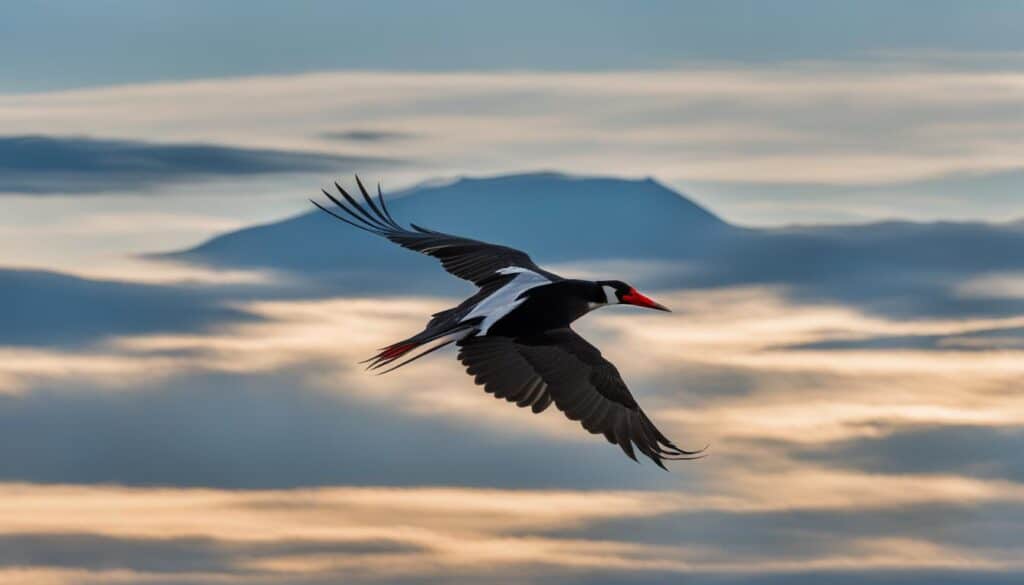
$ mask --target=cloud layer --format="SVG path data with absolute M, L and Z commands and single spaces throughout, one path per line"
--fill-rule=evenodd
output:
M 257 301 L 238 308 L 258 318 L 199 332 L 126 331 L 86 347 L 11 349 L 0 352 L 0 459 L 5 460 L 0 487 L 0 576 L 58 582 L 233 582 L 304 583 L 380 581 L 504 582 L 510 570 L 528 582 L 649 582 L 746 583 L 752 573 L 794 583 L 821 579 L 887 583 L 895 570 L 906 584 L 942 582 L 941 578 L 998 582 L 1021 572 L 1015 536 L 1024 524 L 1016 427 L 1024 422 L 1024 404 L 1011 390 L 1022 374 L 1019 350 L 963 350 L 942 345 L 892 351 L 810 345 L 824 340 L 894 336 L 957 336 L 972 331 L 1021 327 L 1019 317 L 908 319 L 879 318 L 843 306 L 794 304 L 777 290 L 733 288 L 660 294 L 676 313 L 651 315 L 606 311 L 582 322 L 582 329 L 620 369 L 645 407 L 665 431 L 687 443 L 711 443 L 711 458 L 666 472 L 630 462 L 608 445 L 552 412 L 539 417 L 494 400 L 475 387 L 447 355 L 417 363 L 413 369 L 378 378 L 367 376 L 353 363 L 381 345 L 415 328 L 447 300 L 414 298 Z
M 390 161 L 365 157 L 200 144 L 156 144 L 142 141 L 40 136 L 0 136 L 0 193 L 9 192 L 41 194 L 75 194 L 105 192 L 131 192 L 179 182 L 186 182 L 219 177 L 323 171 L 342 173 L 378 167 Z
M 33 583 L 505 583 L 902 583 L 915 585 L 1019 582 L 1023 574 L 1024 460 L 1021 455 L 1024 290 L 1020 212 L 1024 79 L 1019 58 L 1003 55 L 997 68 L 954 56 L 877 54 L 877 59 L 753 66 L 718 62 L 641 71 L 421 73 L 347 72 L 165 82 L 0 97 L 0 184 L 6 213 L 0 218 L 0 263 L 68 269 L 79 277 L 35 270 L 0 271 L 0 581 Z M 443 175 L 534 169 L 656 177 L 659 181 L 579 180 L 542 172 L 502 181 L 464 180 L 395 200 L 395 210 L 412 221 L 524 247 L 560 273 L 627 278 L 676 310 L 671 315 L 605 310 L 583 320 L 578 329 L 610 358 L 658 426 L 687 448 L 710 444 L 709 458 L 665 472 L 635 463 L 553 411 L 535 417 L 477 389 L 447 353 L 387 376 L 369 376 L 355 364 L 376 348 L 408 335 L 461 292 L 433 263 L 315 215 L 219 238 L 185 256 L 203 266 L 123 260 L 123 255 L 186 248 L 210 235 L 308 210 L 307 197 L 339 174 L 400 160 L 412 163 L 387 168 L 385 189 Z M 759 230 L 736 226 L 894 217 L 1000 219 L 999 226 L 961 221 Z M 660 186 L 687 186 L 727 223 Z
M 1019 124 L 1024 79 L 1016 68 L 997 71 L 933 67 L 896 60 L 888 67 L 869 67 L 857 62 L 790 64 L 768 70 L 729 66 L 639 72 L 573 73 L 416 73 L 352 72 L 163 83 L 0 97 L 0 121 L 7 132 L 53 135 L 94 135 L 129 140 L 203 143 L 227 146 L 340 154 L 345 144 L 324 136 L 333 128 L 356 127 L 365 136 L 417 135 L 417 140 L 361 141 L 360 156 L 417 161 L 417 165 L 389 175 L 392 183 L 456 173 L 488 173 L 552 167 L 572 172 L 655 176 L 676 186 L 700 185 L 700 197 L 736 220 L 765 222 L 757 197 L 762 187 L 776 185 L 775 200 L 796 203 L 786 211 L 789 222 L 814 209 L 833 209 L 830 218 L 925 214 L 922 199 L 943 199 L 926 182 L 949 178 L 983 185 L 992 174 L 1016 178 L 1024 151 Z M 1001 217 L 1011 206 L 998 198 L 970 198 L 962 191 L 955 195 L 966 218 Z M 880 187 L 882 192 L 850 204 L 845 192 Z M 909 195 L 906 203 L 889 195 L 895 191 Z M 138 135 L 143 119 L 147 135 Z
M 3 291 L 3 303 L 0 307 L 0 346 L 28 346 L 53 347 L 87 345 L 112 336 L 139 333 L 201 331 L 224 323 L 251 320 L 254 316 L 229 306 L 210 289 L 181 286 L 155 286 L 128 282 L 88 280 L 52 272 L 0 269 L 0 287 Z

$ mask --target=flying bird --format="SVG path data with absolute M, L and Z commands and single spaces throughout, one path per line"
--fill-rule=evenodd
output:
M 567 279 L 537 266 L 526 253 L 512 248 L 434 231 L 414 224 L 404 228 L 391 216 L 378 183 L 376 198 L 370 195 L 357 175 L 356 180 L 362 199 L 361 203 L 336 182 L 338 196 L 321 189 L 337 210 L 312 200 L 314 205 L 342 222 L 387 239 L 403 247 L 439 259 L 446 272 L 475 284 L 479 290 L 456 307 L 435 313 L 421 332 L 385 347 L 365 362 L 368 368 L 385 374 L 455 342 L 459 349 L 458 358 L 469 373 L 488 393 L 540 414 L 553 403 L 569 419 L 579 421 L 588 432 L 602 435 L 635 461 L 637 450 L 665 470 L 663 460 L 687 460 L 701 457 L 704 450 L 690 451 L 681 449 L 659 431 L 637 403 L 615 366 L 603 357 L 599 350 L 570 328 L 574 321 L 593 310 L 620 303 L 662 311 L 670 310 L 621 281 Z

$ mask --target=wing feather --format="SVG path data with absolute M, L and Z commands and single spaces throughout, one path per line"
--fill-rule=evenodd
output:
M 338 183 L 333 183 L 341 198 L 325 190 L 320 190 L 341 213 L 329 208 L 314 200 L 313 204 L 333 217 L 362 230 L 381 236 L 405 248 L 437 258 L 444 269 L 453 275 L 482 287 L 492 280 L 507 277 L 498 271 L 504 268 L 517 267 L 532 271 L 554 280 L 560 280 L 558 276 L 542 269 L 525 253 L 516 249 L 435 231 L 410 223 L 411 229 L 404 228 L 393 218 L 378 184 L 376 199 L 369 193 L 357 175 L 356 180 L 362 200 L 362 204 Z
M 493 336 L 469 337 L 458 342 L 460 349 L 459 358 L 478 384 L 484 385 L 486 391 L 523 407 L 530 406 L 536 412 L 542 411 L 552 403 L 569 419 L 579 421 L 586 431 L 604 436 L 609 442 L 616 445 L 629 457 L 635 460 L 637 450 L 664 469 L 664 460 L 679 460 L 700 458 L 703 451 L 688 451 L 678 447 L 658 430 L 637 404 L 615 367 L 601 356 L 599 351 L 570 329 L 564 328 L 525 338 L 514 338 Z

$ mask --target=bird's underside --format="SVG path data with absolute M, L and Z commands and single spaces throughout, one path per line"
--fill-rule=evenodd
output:
M 601 434 L 635 460 L 637 450 L 664 469 L 663 461 L 701 458 L 703 451 L 682 450 L 658 430 L 635 401 L 615 366 L 602 357 L 601 352 L 569 327 L 572 321 L 599 306 L 622 303 L 667 310 L 619 280 L 594 282 L 566 279 L 538 267 L 523 251 L 433 231 L 413 224 L 407 229 L 396 222 L 387 207 L 378 184 L 377 197 L 371 196 L 356 176 L 362 203 L 335 183 L 339 196 L 323 191 L 341 214 L 314 201 L 315 206 L 347 224 L 386 238 L 398 245 L 439 259 L 447 272 L 476 284 L 478 291 L 458 306 L 435 314 L 422 332 L 381 349 L 379 353 L 367 360 L 368 368 L 384 374 L 453 343 L 459 347 L 458 357 L 470 375 L 489 393 L 539 414 L 552 405 L 593 434 Z

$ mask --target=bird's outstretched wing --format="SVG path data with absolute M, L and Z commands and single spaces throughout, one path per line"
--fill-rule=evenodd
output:
M 634 447 L 664 469 L 663 460 L 679 460 L 700 458 L 703 451 L 688 451 L 680 448 L 659 431 L 637 404 L 614 365 L 604 359 L 599 350 L 569 328 L 563 328 L 528 337 L 471 337 L 458 342 L 460 348 L 459 359 L 467 367 L 467 371 L 489 393 L 540 413 L 552 403 L 570 419 L 580 421 L 583 427 L 591 433 L 604 435 L 608 441 L 619 446 L 628 457 L 636 459 Z
M 512 248 L 434 231 L 412 224 L 410 229 L 404 227 L 394 220 L 386 205 L 378 184 L 376 199 L 369 194 L 357 176 L 356 181 L 365 205 L 360 203 L 336 182 L 335 186 L 344 202 L 324 189 L 323 194 L 345 214 L 340 214 L 311 199 L 314 205 L 336 218 L 358 228 L 384 237 L 401 246 L 439 259 L 444 269 L 455 276 L 472 282 L 478 286 L 483 286 L 490 280 L 508 276 L 497 271 L 506 268 L 522 268 L 555 279 L 559 277 L 538 267 L 526 253 Z

